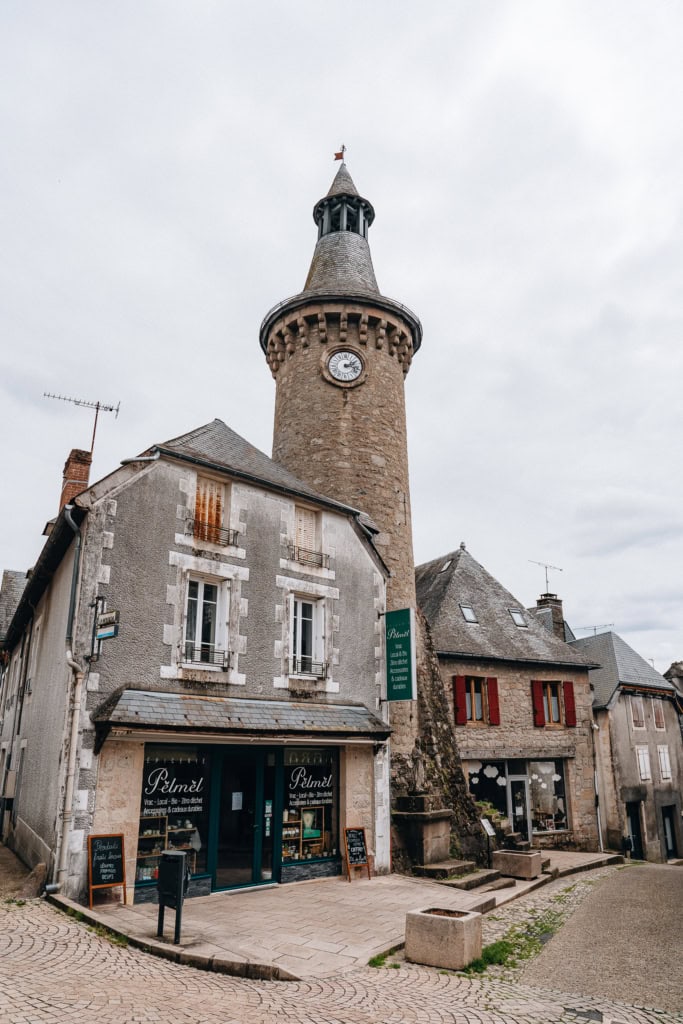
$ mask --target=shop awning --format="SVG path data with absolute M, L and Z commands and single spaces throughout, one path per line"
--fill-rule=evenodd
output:
M 362 705 L 323 704 L 310 702 L 278 701 L 125 689 L 117 691 L 93 712 L 91 717 L 96 729 L 96 753 L 110 733 L 135 735 L 169 733 L 190 733 L 225 740 L 229 737 L 258 739 L 275 742 L 279 739 L 358 741 L 374 742 L 386 739 L 391 731 L 388 725 Z

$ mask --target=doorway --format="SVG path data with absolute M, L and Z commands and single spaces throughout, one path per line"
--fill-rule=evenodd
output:
M 677 858 L 678 855 L 675 832 L 675 807 L 671 805 L 662 806 L 662 813 L 665 847 L 665 852 L 667 860 Z
M 251 749 L 244 747 L 225 747 L 214 750 L 211 801 L 211 830 L 209 838 L 208 870 L 212 877 L 212 889 L 217 890 L 259 884 L 271 881 L 274 876 L 274 815 L 277 767 L 275 753 L 265 749 Z
M 529 804 L 529 785 L 527 776 L 508 776 L 508 795 L 509 802 L 508 815 L 513 827 L 513 832 L 520 834 L 524 840 L 531 841 L 531 824 Z
M 640 815 L 640 801 L 626 803 L 627 831 L 632 843 L 632 857 L 635 859 L 644 860 L 644 854 Z

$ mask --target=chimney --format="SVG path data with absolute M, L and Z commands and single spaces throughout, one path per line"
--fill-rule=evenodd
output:
M 91 452 L 73 448 L 64 466 L 62 488 L 59 507 L 59 511 L 77 495 L 87 488 L 92 458 Z
M 545 608 L 550 610 L 552 625 L 551 631 L 556 637 L 564 642 L 566 640 L 562 601 L 556 594 L 546 593 L 540 596 L 537 600 L 537 609 Z

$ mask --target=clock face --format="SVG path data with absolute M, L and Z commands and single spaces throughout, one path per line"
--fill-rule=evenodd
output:
M 328 368 L 331 375 L 335 380 L 345 383 L 354 381 L 359 378 L 363 370 L 363 363 L 360 357 L 354 352 L 344 350 L 333 353 L 330 358 L 328 364 Z

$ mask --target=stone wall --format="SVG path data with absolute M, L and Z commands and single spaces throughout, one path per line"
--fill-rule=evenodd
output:
M 594 764 L 591 732 L 592 716 L 592 699 L 587 670 L 567 667 L 465 661 L 441 659 L 441 672 L 447 696 L 447 716 L 462 762 L 495 759 L 563 759 L 565 764 L 565 783 L 572 843 L 581 848 L 596 849 L 598 844 L 594 781 Z M 456 727 L 454 719 L 453 677 L 458 675 L 497 678 L 500 710 L 500 725 L 473 724 Z M 573 682 L 577 722 L 576 728 L 563 725 L 534 727 L 531 693 L 531 679 Z

